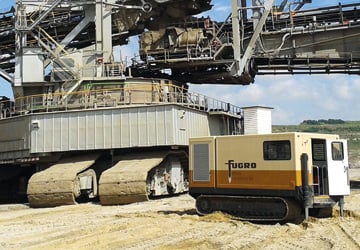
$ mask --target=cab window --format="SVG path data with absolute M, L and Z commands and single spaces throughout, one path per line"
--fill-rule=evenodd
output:
M 326 147 L 325 140 L 312 140 L 312 153 L 313 161 L 326 161 Z
M 265 141 L 263 144 L 263 156 L 264 160 L 290 160 L 291 158 L 291 150 L 290 141 L 286 140 L 283 140 L 279 141 Z
M 340 161 L 344 160 L 344 159 L 343 142 L 332 142 L 331 147 L 332 156 L 332 160 L 336 161 Z

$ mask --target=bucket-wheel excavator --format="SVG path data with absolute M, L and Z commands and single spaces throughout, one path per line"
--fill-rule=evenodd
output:
M 70 1 L 52 0 L 17 0 L 14 7 L 0 13 L 0 76 L 11 84 L 15 98 L 0 97 L 0 200 L 7 202 L 26 198 L 33 207 L 55 206 L 74 203 L 90 199 L 97 199 L 103 204 L 121 204 L 145 200 L 152 197 L 188 192 L 188 141 L 190 137 L 242 134 L 244 130 L 243 109 L 231 104 L 189 91 L 187 83 L 248 84 L 253 82 L 256 74 L 340 73 L 359 74 L 360 50 L 358 40 L 360 28 L 357 8 L 360 3 L 302 10 L 303 5 L 309 1 L 252 1 L 252 5 L 244 1 L 228 0 L 232 10 L 227 19 L 220 21 L 198 15 L 212 8 L 211 0 L 98 0 L 94 1 L 74 0 Z M 121 52 L 131 37 L 139 35 L 139 52 L 137 57 L 129 58 Z

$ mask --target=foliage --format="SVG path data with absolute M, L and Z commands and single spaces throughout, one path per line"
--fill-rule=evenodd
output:
M 340 119 L 332 119 L 324 120 L 326 119 L 321 119 L 319 120 L 304 120 L 301 124 L 315 125 L 328 124 L 343 124 L 346 122 Z

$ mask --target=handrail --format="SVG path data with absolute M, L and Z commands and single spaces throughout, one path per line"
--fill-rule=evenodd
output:
M 202 111 L 209 112 L 221 112 L 240 117 L 242 116 L 242 109 L 239 107 L 226 102 L 222 101 L 194 92 L 190 92 L 184 87 L 168 84 L 141 85 L 137 86 L 130 86 L 125 83 L 122 87 L 109 89 L 95 90 L 85 90 L 74 92 L 68 95 L 66 99 L 62 98 L 65 93 L 54 93 L 34 95 L 22 97 L 11 100 L 0 101 L 0 119 L 3 119 L 16 116 L 21 116 L 33 113 L 44 113 L 57 111 L 78 110 L 95 109 L 126 106 L 148 105 L 171 104 L 175 104 Z
M 313 184 L 312 183 L 313 187 L 313 190 L 315 195 L 320 195 L 322 191 L 321 189 L 320 180 L 321 182 L 320 178 L 320 174 L 319 167 L 317 165 L 313 165 L 312 167 L 313 181 L 312 180 Z

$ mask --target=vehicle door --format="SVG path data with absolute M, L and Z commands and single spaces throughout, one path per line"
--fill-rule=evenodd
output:
M 334 196 L 339 195 L 346 195 L 350 194 L 349 168 L 347 148 L 347 140 L 327 140 L 327 149 L 328 171 L 329 196 L 330 195 Z

